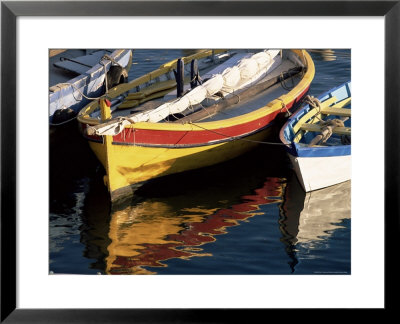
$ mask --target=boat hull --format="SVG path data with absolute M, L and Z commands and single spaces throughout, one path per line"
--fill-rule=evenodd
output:
M 288 154 L 298 179 L 305 192 L 309 192 L 327 187 L 350 180 L 351 178 L 351 155 L 323 157 L 301 157 Z
M 306 129 L 305 133 L 300 127 L 305 124 L 308 126 L 313 123 L 311 119 L 319 121 L 321 118 L 308 103 L 302 107 L 285 123 L 280 132 L 280 138 L 286 149 L 288 155 L 298 179 L 305 192 L 313 191 L 351 180 L 351 149 L 349 127 L 342 127 L 346 133 L 338 134 L 346 137 L 335 137 L 336 142 L 324 145 L 319 145 L 311 144 L 316 135 L 321 133 L 321 129 Z M 328 105 L 335 103 L 336 107 L 348 105 L 351 100 L 351 82 L 349 81 L 323 94 L 318 98 L 321 105 L 320 110 L 333 118 L 340 118 L 338 114 L 349 113 L 344 111 L 340 112 L 340 108 L 335 108 L 328 113 L 328 110 L 323 110 L 331 107 L 322 107 L 324 103 Z M 347 118 L 342 123 L 351 124 L 351 119 Z M 303 136 L 299 140 L 299 135 Z M 304 142 L 301 141 L 305 138 Z
M 254 134 L 250 135 L 237 140 L 228 141 L 212 145 L 201 145 L 189 147 L 172 148 L 164 147 L 113 145 L 111 147 L 112 152 L 106 152 L 103 143 L 89 141 L 91 148 L 108 172 L 104 179 L 106 184 L 109 188 L 112 201 L 116 201 L 123 197 L 132 195 L 142 184 L 152 179 L 173 174 L 206 167 L 227 161 L 239 156 L 251 150 L 259 145 L 258 141 L 262 141 L 267 139 L 271 136 L 273 127 L 268 127 Z
M 50 87 L 49 100 L 49 122 L 51 126 L 57 126 L 69 121 L 72 120 L 81 109 L 90 102 L 90 100 L 82 96 L 82 93 L 89 98 L 95 98 L 104 94 L 104 78 L 105 80 L 104 66 L 100 64 L 96 64 L 85 73 L 78 76 L 64 84 L 62 83 L 54 85 Z M 129 70 L 132 62 L 132 50 L 115 50 L 110 56 L 117 62 L 122 65 L 125 69 Z M 58 120 L 54 117 L 58 112 L 69 111 L 64 117 Z M 106 69 L 109 70 L 111 63 L 109 60 L 106 64 Z
M 122 126 L 122 130 L 115 135 L 96 135 L 88 131 L 95 122 L 90 120 L 90 107 L 83 110 L 78 118 L 83 136 L 87 139 L 91 148 L 105 168 L 106 173 L 104 179 L 113 202 L 131 195 L 143 184 L 149 180 L 173 174 L 206 167 L 227 161 L 237 157 L 253 149 L 262 142 L 268 141 L 272 134 L 276 135 L 278 129 L 273 126 L 281 126 L 288 110 L 294 110 L 308 91 L 315 72 L 313 63 L 307 52 L 305 55 L 307 70 L 297 85 L 291 90 L 271 100 L 258 103 L 255 110 L 231 118 L 206 122 L 202 121 L 185 123 L 173 122 L 160 123 L 138 122 Z M 137 83 L 133 82 L 125 87 L 132 86 Z M 142 76 L 141 80 L 148 76 Z

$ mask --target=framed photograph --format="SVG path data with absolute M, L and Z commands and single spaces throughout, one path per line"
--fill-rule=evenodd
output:
M 1 140 L 1 321 L 8 323 L 49 322 L 53 323 L 119 322 L 234 322 L 238 315 L 255 316 L 273 309 L 392 309 L 395 277 L 391 260 L 395 259 L 392 239 L 398 235 L 399 191 L 399 55 L 400 5 L 398 1 L 132 1 L 115 2 L 3 1 L 1 5 Z M 216 145 L 240 137 L 236 133 L 224 134 L 225 129 L 235 129 L 227 122 L 227 128 L 207 128 L 214 121 L 225 123 L 216 112 L 235 98 L 254 100 L 255 109 L 261 87 L 276 98 L 284 93 L 290 101 L 281 100 L 279 114 L 286 119 L 302 104 L 320 108 L 322 116 L 338 116 L 329 136 L 349 147 L 350 125 L 354 130 L 351 151 L 351 184 L 311 194 L 302 192 L 317 190 L 298 173 L 291 178 L 277 166 L 280 149 L 255 154 L 253 158 L 191 174 L 175 177 L 172 183 L 161 180 L 140 190 L 138 201 L 113 208 L 109 201 L 122 195 L 129 173 L 118 152 L 118 170 L 124 169 L 125 178 L 114 178 L 110 165 L 98 162 L 109 153 L 100 151 L 96 143 L 107 145 L 111 125 L 114 133 L 130 118 L 136 123 L 157 118 L 179 125 L 178 130 L 189 133 L 183 120 Z M 114 125 L 107 121 L 107 107 L 115 105 L 119 94 L 104 97 L 99 93 L 81 93 L 101 108 L 73 115 L 76 121 L 66 135 L 50 127 L 53 123 L 64 124 L 66 98 L 61 98 L 62 111 L 52 110 L 50 62 L 54 59 L 68 74 L 64 85 L 75 87 L 89 72 L 100 76 L 106 91 L 115 85 L 112 75 L 117 73 L 120 86 L 160 67 L 163 73 L 135 85 L 118 105 L 121 117 L 126 110 L 133 114 Z M 197 103 L 163 114 L 161 101 L 157 107 L 160 116 L 146 115 L 146 110 L 134 111 L 147 95 L 152 100 L 159 93 L 177 92 L 178 99 L 207 88 L 212 78 L 252 59 L 257 60 L 259 69 L 276 69 L 269 82 L 252 81 L 253 88 L 237 88 L 232 98 L 223 94 L 223 85 L 212 92 L 216 102 L 195 111 Z M 144 133 L 158 134 L 167 126 L 151 130 L 147 127 L 121 133 L 119 146 L 148 158 L 160 144 L 153 139 L 144 145 Z M 190 149 L 197 162 L 221 158 L 221 151 L 202 153 L 202 146 L 194 140 L 179 145 L 180 153 Z M 191 75 L 191 90 L 179 90 L 179 74 L 185 64 Z M 276 143 L 247 130 L 244 141 L 272 146 Z M 189 157 L 182 162 L 168 155 L 169 162 L 173 158 L 178 173 L 194 162 Z M 158 176 L 166 164 L 157 154 L 150 158 L 158 161 Z M 356 109 L 352 125 L 349 105 L 353 94 Z M 289 125 L 303 131 L 316 124 L 303 126 Z M 264 57 L 271 65 L 259 67 Z M 282 130 L 280 139 L 284 142 L 288 133 Z M 96 65 L 88 62 L 93 56 L 100 64 Z M 326 96 L 316 96 L 328 90 L 333 92 Z M 68 56 L 67 50 L 76 51 L 75 56 Z M 91 118 L 100 119 L 100 123 L 90 123 Z M 325 179 L 333 165 L 324 170 Z M 196 65 L 208 65 L 203 72 Z M 225 154 L 239 149 L 233 146 Z M 211 123 L 198 122 L 209 118 Z

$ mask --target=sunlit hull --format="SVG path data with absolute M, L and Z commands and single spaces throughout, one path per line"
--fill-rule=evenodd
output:
M 347 181 L 351 179 L 351 155 L 326 157 L 296 157 L 289 154 L 289 157 L 301 185 L 306 192 L 316 190 L 327 187 Z
M 299 102 L 307 92 L 315 72 L 313 63 L 310 56 L 306 52 L 298 51 L 296 52 L 304 58 L 307 69 L 300 81 L 294 88 L 275 100 L 264 102 L 253 111 L 236 117 L 216 121 L 189 123 L 160 123 L 140 122 L 125 126 L 123 131 L 117 135 L 111 136 L 88 135 L 85 131 L 91 123 L 83 111 L 78 119 L 84 135 L 88 140 L 92 149 L 106 170 L 105 182 L 109 190 L 112 202 L 131 194 L 142 184 L 151 179 L 177 173 L 209 166 L 229 160 L 247 152 L 256 146 L 259 142 L 267 139 L 271 132 L 271 127 L 276 121 L 277 116 L 281 116 Z
M 351 110 L 350 106 L 351 100 L 351 83 L 350 81 L 325 93 L 318 98 L 319 106 L 314 107 L 309 103 L 300 108 L 286 123 L 282 128 L 280 132 L 281 141 L 286 145 L 286 150 L 296 173 L 297 177 L 305 192 L 321 189 L 344 182 L 351 179 Z M 328 134 L 327 125 L 333 125 Z M 337 126 L 329 123 L 334 122 L 342 126 Z
M 151 147 L 132 145 L 113 145 L 111 154 L 106 155 L 103 144 L 94 142 L 90 142 L 90 146 L 104 167 L 108 169 L 108 173 L 105 179 L 110 188 L 111 200 L 114 201 L 122 197 L 131 195 L 142 184 L 151 179 L 177 173 L 209 166 L 234 158 L 241 155 L 255 147 L 257 143 L 248 142 L 243 140 L 262 141 L 271 133 L 269 128 L 251 136 L 245 137 L 241 140 L 231 141 L 213 145 L 202 145 L 184 148 Z

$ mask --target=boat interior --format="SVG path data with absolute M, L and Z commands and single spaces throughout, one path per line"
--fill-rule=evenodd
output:
M 56 87 L 53 88 L 54 85 L 61 83 L 67 82 L 79 75 L 84 74 L 100 61 L 104 54 L 111 54 L 113 50 L 106 50 L 94 49 L 86 50 L 80 49 L 56 50 L 54 49 L 49 51 L 49 78 L 50 92 L 60 89 Z
M 261 74 L 240 88 L 229 91 L 224 90 L 207 97 L 199 103 L 189 106 L 178 113 L 171 113 L 155 122 L 162 123 L 180 123 L 206 121 L 216 121 L 230 118 L 252 112 L 265 106 L 273 100 L 287 93 L 299 83 L 305 71 L 305 67 L 300 57 L 290 50 L 282 50 L 274 57 L 274 61 L 266 73 Z M 238 64 L 244 58 L 252 57 L 256 52 L 251 53 L 245 50 L 237 50 L 233 52 L 229 51 L 198 61 L 198 73 L 193 73 L 193 66 L 189 64 L 184 65 L 184 81 L 182 94 L 178 94 L 179 81 L 176 77 L 177 72 L 173 71 L 144 84 L 133 88 L 117 98 L 111 100 L 112 119 L 125 118 L 133 118 L 147 113 L 187 95 L 194 91 L 198 85 L 203 84 L 215 75 L 223 73 L 227 69 Z M 100 120 L 100 110 L 96 109 L 89 116 Z M 193 75 L 197 76 L 197 83 L 193 85 Z
M 290 124 L 286 131 L 286 135 L 288 142 L 292 141 L 301 146 L 333 146 L 350 144 L 351 128 L 351 96 L 346 92 L 346 96 L 336 96 L 335 93 L 329 95 L 325 100 L 321 100 L 320 105 L 315 107 L 311 105 L 305 108 L 303 112 L 295 119 Z M 331 126 L 328 130 L 327 126 Z

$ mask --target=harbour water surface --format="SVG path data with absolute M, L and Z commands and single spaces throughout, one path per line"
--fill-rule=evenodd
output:
M 351 274 L 351 202 L 351 183 L 349 182 L 307 194 L 303 193 L 282 147 L 277 145 L 262 145 L 251 153 L 220 165 L 167 177 L 148 184 L 141 188 L 134 197 L 117 206 L 113 206 L 109 203 L 107 190 L 103 183 L 104 170 L 80 135 L 76 123 L 72 122 L 50 133 L 50 166 L 49 271 L 60 274 L 269 274 Z M 315 96 L 351 79 L 351 59 L 350 50 L 310 50 L 316 67 L 316 74 L 309 93 Z M 158 67 L 162 64 L 177 57 L 186 55 L 191 51 L 173 50 L 135 50 L 132 67 L 129 76 L 131 80 Z

